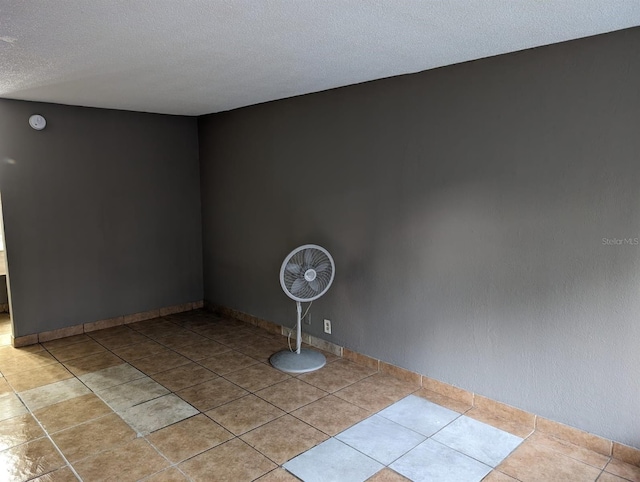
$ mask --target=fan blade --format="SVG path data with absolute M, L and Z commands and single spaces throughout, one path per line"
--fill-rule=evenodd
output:
M 309 286 L 316 292 L 317 292 L 320 290 L 320 286 L 317 280 L 315 279 L 309 282 Z
M 299 265 L 294 263 L 290 263 L 286 265 L 285 270 L 295 275 L 299 275 L 302 271 L 302 267 Z
M 305 287 L 306 283 L 303 279 L 300 278 L 295 280 L 292 284 L 291 289 L 292 294 L 296 295 L 300 293 Z
M 315 269 L 318 274 L 320 274 L 326 271 L 330 267 L 330 263 L 326 262 L 323 262 L 319 264 L 318 265 Z
M 306 265 L 308 266 L 312 265 L 313 261 L 313 250 L 309 249 L 306 249 L 304 253 L 304 260 Z

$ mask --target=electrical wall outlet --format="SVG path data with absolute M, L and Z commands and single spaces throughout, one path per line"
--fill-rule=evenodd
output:
M 331 321 L 327 319 L 324 319 L 324 333 L 329 334 L 331 334 L 332 330 L 331 329 Z

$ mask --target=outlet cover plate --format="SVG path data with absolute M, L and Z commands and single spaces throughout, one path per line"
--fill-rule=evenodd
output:
M 331 334 L 331 321 L 327 319 L 324 319 L 324 333 L 329 334 Z

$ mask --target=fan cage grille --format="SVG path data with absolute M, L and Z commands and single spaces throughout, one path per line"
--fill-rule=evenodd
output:
M 315 300 L 324 294 L 328 289 L 333 281 L 335 268 L 333 260 L 327 251 L 319 246 L 311 245 L 305 245 L 295 250 L 287 257 L 283 263 L 281 271 L 281 282 L 283 289 L 288 296 L 294 300 L 306 302 Z M 308 281 L 305 278 L 305 274 L 309 269 L 313 269 L 317 273 L 314 281 Z

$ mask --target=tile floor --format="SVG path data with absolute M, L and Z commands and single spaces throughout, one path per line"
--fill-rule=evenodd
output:
M 122 481 L 286 481 L 305 480 L 356 481 L 446 480 L 451 481 L 640 481 L 640 468 L 596 453 L 524 427 L 421 388 L 326 353 L 328 364 L 319 371 L 294 377 L 269 367 L 268 356 L 286 346 L 286 339 L 234 320 L 226 320 L 200 310 L 74 336 L 16 350 L 0 339 L 0 421 L 0 480 L 85 481 L 113 480 Z M 8 316 L 0 317 L 0 334 L 7 334 Z

